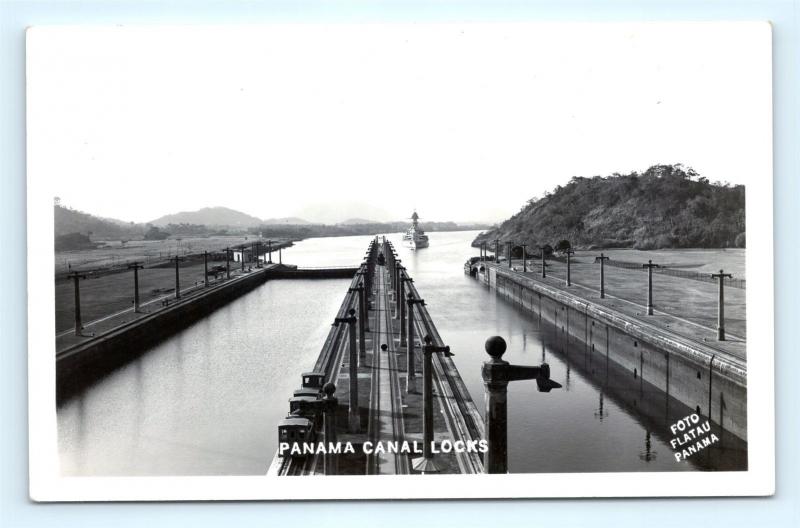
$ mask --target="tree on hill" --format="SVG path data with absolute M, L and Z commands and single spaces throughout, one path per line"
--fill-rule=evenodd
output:
M 539 199 L 531 199 L 523 209 L 496 228 L 480 235 L 475 243 L 496 238 L 538 246 L 568 239 L 574 247 L 592 248 L 613 247 L 632 247 L 640 249 L 704 247 L 743 247 L 745 240 L 745 186 L 711 183 L 693 170 L 679 165 L 656 165 L 641 173 L 603 177 L 574 177 L 565 185 Z
M 96 246 L 87 235 L 80 233 L 68 233 L 70 234 L 59 235 L 55 237 L 55 251 L 70 251 L 95 248 Z
M 145 240 L 165 240 L 170 236 L 170 232 L 162 231 L 159 227 L 155 226 L 149 225 L 149 228 L 146 232 L 144 236 Z

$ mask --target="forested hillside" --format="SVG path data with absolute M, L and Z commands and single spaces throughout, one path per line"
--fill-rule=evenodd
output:
M 520 211 L 496 228 L 481 234 L 473 244 L 498 239 L 502 242 L 526 243 L 530 246 L 554 245 L 561 240 L 568 240 L 574 248 L 630 247 L 640 249 L 745 247 L 745 186 L 712 183 L 692 170 L 679 165 L 657 165 L 640 174 L 585 177 L 574 177 L 566 186 L 560 186 L 540 199 L 531 199 Z

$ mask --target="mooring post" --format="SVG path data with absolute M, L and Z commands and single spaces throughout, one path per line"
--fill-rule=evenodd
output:
M 652 286 L 653 268 L 661 267 L 657 264 L 653 264 L 652 260 L 648 260 L 648 264 L 644 264 L 641 266 L 648 269 L 648 285 L 647 308 L 647 315 L 653 315 L 653 295 Z
M 538 246 L 541 251 L 541 276 L 542 278 L 546 278 L 546 255 L 545 251 L 546 249 L 546 245 L 542 245 L 544 246 Z
M 332 451 L 336 443 L 336 412 L 338 405 L 338 400 L 334 395 L 336 388 L 333 383 L 329 382 L 324 385 L 322 390 L 324 395 L 322 399 L 324 440 L 326 447 L 323 461 L 325 475 L 333 475 L 337 474 L 337 458 Z
M 176 257 L 173 259 L 175 263 L 175 299 L 180 299 L 180 289 L 179 262 L 185 259 L 181 257 L 179 257 L 176 253 Z
M 566 286 L 571 286 L 571 256 L 575 251 L 570 248 L 566 248 L 565 252 L 567 256 L 567 263 L 566 282 Z
M 338 318 L 334 319 L 336 324 L 343 323 L 347 323 L 348 327 L 349 341 L 349 367 L 348 371 L 349 383 L 348 427 L 349 433 L 361 433 L 358 399 L 358 354 L 356 342 L 356 334 L 355 325 L 356 323 L 355 310 L 351 308 L 348 313 L 350 317 Z
M 611 259 L 602 253 L 601 253 L 599 257 L 595 257 L 595 262 L 600 262 L 600 299 L 605 298 L 604 279 L 604 265 L 605 261 Z
M 415 346 L 414 313 L 413 304 L 420 304 L 424 305 L 423 299 L 415 299 L 413 294 L 410 291 L 407 296 L 407 343 L 406 349 L 407 353 L 407 384 L 406 393 L 416 392 L 417 388 L 416 386 L 415 357 Z
M 548 392 L 554 388 L 561 388 L 560 384 L 550 380 L 550 369 L 548 363 L 542 363 L 539 367 L 513 365 L 501 359 L 506 350 L 506 342 L 501 336 L 494 336 L 487 339 L 485 343 L 485 349 L 492 359 L 483 363 L 482 376 L 486 391 L 486 430 L 488 449 L 484 456 L 484 473 L 508 473 L 507 460 L 507 386 L 510 381 L 535 379 L 537 383 L 537 391 L 542 392 Z
M 721 268 L 718 274 L 712 274 L 711 277 L 719 279 L 718 308 L 718 323 L 717 325 L 718 341 L 726 341 L 725 332 L 724 309 L 724 278 L 732 278 L 732 274 L 726 274 Z
M 128 269 L 133 269 L 134 273 L 134 313 L 140 313 L 140 300 L 139 289 L 138 270 L 145 267 L 138 262 L 134 262 L 128 265 Z
M 81 336 L 83 327 L 81 314 L 80 295 L 79 280 L 86 277 L 86 276 L 76 272 L 70 272 L 68 276 L 74 279 L 74 304 L 75 326 L 75 336 Z
M 449 357 L 453 355 L 449 346 L 432 346 L 432 339 L 428 334 L 424 338 L 425 343 L 423 350 L 423 456 L 412 460 L 412 466 L 414 470 L 426 473 L 439 472 L 442 468 L 433 457 L 434 430 L 433 425 L 433 376 L 432 353 L 442 353 Z

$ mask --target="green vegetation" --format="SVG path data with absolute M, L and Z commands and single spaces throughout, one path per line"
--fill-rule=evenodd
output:
M 670 248 L 717 248 L 745 246 L 745 188 L 741 185 L 711 183 L 691 169 L 678 165 L 657 165 L 640 174 L 635 172 L 627 175 L 616 174 L 606 177 L 573 177 L 567 185 L 558 187 L 540 199 L 531 199 L 522 210 L 495 228 L 480 235 L 472 245 L 485 241 L 491 243 L 496 239 L 535 246 L 566 240 L 575 248 L 626 248 L 647 249 Z

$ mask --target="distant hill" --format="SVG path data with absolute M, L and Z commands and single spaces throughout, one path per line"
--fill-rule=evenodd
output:
M 215 226 L 252 227 L 262 224 L 262 220 L 253 216 L 231 209 L 224 207 L 209 207 L 194 211 L 189 211 L 166 215 L 149 222 L 152 224 L 160 227 L 164 227 L 170 224 L 185 224 Z
M 745 190 L 743 185 L 733 186 L 711 183 L 692 170 L 679 165 L 657 165 L 640 174 L 635 172 L 627 175 L 597 176 L 591 178 L 575 177 L 565 186 L 560 186 L 540 199 L 532 199 L 517 213 L 497 227 L 479 235 L 473 243 L 475 247 L 483 241 L 527 243 L 530 248 L 547 244 L 553 245 L 565 238 L 576 248 L 630 247 L 641 249 L 705 247 L 745 247 Z
M 54 205 L 54 218 L 55 236 L 60 237 L 65 235 L 80 234 L 88 236 L 93 240 L 104 239 L 118 239 L 140 235 L 144 232 L 141 227 L 135 224 L 124 222 L 120 220 L 99 218 L 90 214 L 75 210 L 59 205 Z
M 360 225 L 373 224 L 380 223 L 374 221 L 361 218 L 350 218 L 338 223 L 340 225 Z
M 312 223 L 302 218 L 294 217 L 285 217 L 283 218 L 274 218 L 263 220 L 261 223 L 265 225 L 309 225 Z

